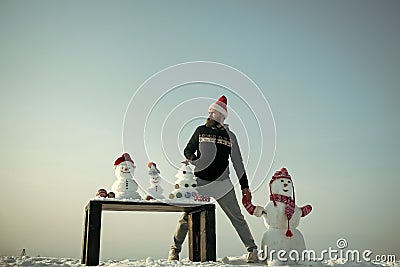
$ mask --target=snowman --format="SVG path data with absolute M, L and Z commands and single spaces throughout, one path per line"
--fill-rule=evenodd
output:
M 270 260 L 275 265 L 279 265 L 281 261 L 278 257 L 278 251 L 282 250 L 286 252 L 285 257 L 279 256 L 281 259 L 285 258 L 287 262 L 294 263 L 301 259 L 302 252 L 306 249 L 303 235 L 297 228 L 301 218 L 309 214 L 312 209 L 311 205 L 307 205 L 303 207 L 298 207 L 295 203 L 294 187 L 291 177 L 285 167 L 280 170 L 276 171 L 269 183 L 270 191 L 270 200 L 265 207 L 255 206 L 248 202 L 243 197 L 243 203 L 248 212 L 258 217 L 263 217 L 265 225 L 267 229 L 262 238 L 261 247 L 263 251 L 261 258 Z
M 210 201 L 210 198 L 203 196 L 199 195 L 196 189 L 197 183 L 194 177 L 193 171 L 188 165 L 187 163 L 184 163 L 182 167 L 178 171 L 175 177 L 177 178 L 174 188 L 175 188 L 169 195 L 169 199 L 179 202 L 188 203 L 192 203 L 196 201 Z
M 124 153 L 124 154 L 115 160 L 114 165 L 115 174 L 118 180 L 114 182 L 112 186 L 112 190 L 115 194 L 115 198 L 120 199 L 141 199 L 140 195 L 137 191 L 138 189 L 138 185 L 134 179 L 134 174 L 136 166 L 135 166 L 133 161 L 128 153 Z
M 149 169 L 148 173 L 150 176 L 150 186 L 147 191 L 148 193 L 146 200 L 157 199 L 164 199 L 164 196 L 162 195 L 163 191 L 163 189 L 160 184 L 161 180 L 160 173 L 156 166 L 156 163 L 152 162 L 149 162 L 148 165 Z

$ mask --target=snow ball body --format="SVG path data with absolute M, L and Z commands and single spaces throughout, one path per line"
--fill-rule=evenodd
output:
M 122 199 L 141 199 L 140 195 L 137 191 L 138 189 L 138 185 L 134 179 L 134 174 L 136 166 L 132 162 L 128 161 L 124 161 L 114 167 L 115 169 L 115 175 L 117 179 L 112 186 L 112 190 L 115 194 L 115 198 Z

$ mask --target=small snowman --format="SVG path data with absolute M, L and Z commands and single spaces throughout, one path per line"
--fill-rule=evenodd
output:
M 147 191 L 148 193 L 146 200 L 157 199 L 164 199 L 164 196 L 162 195 L 163 191 L 163 189 L 161 186 L 161 181 L 160 172 L 157 168 L 156 163 L 152 162 L 149 162 L 148 165 L 149 169 L 148 173 L 150 176 L 150 186 Z
M 194 175 L 192 169 L 187 165 L 189 164 L 184 164 L 178 171 L 178 172 L 175 177 L 177 178 L 174 188 L 176 189 L 169 194 L 169 198 L 172 200 L 180 202 L 191 202 L 195 200 L 194 198 L 198 195 L 198 193 L 196 189 L 195 189 L 197 185 L 197 181 L 194 179 Z
M 295 256 L 299 255 L 299 259 L 301 259 L 302 252 L 306 249 L 303 234 L 297 229 L 301 217 L 304 217 L 310 213 L 312 209 L 311 205 L 307 205 L 303 207 L 298 207 L 295 203 L 294 187 L 291 177 L 285 167 L 280 170 L 276 171 L 269 183 L 270 193 L 270 200 L 265 207 L 255 206 L 247 202 L 245 196 L 242 201 L 245 207 L 249 213 L 258 217 L 263 217 L 265 225 L 267 229 L 263 236 L 261 246 L 264 255 L 262 256 L 263 260 L 268 259 L 275 265 L 281 264 L 277 257 L 278 251 L 282 250 L 286 252 L 285 258 L 291 263 L 298 261 L 293 256 L 289 257 L 290 253 Z M 274 249 L 274 254 L 270 253 Z
M 134 175 L 136 166 L 135 166 L 133 161 L 128 153 L 124 153 L 124 154 L 115 160 L 114 165 L 115 174 L 118 180 L 114 182 L 112 186 L 112 190 L 115 195 L 115 198 L 120 199 L 141 199 L 140 195 L 137 191 L 138 189 L 138 185 L 134 179 Z

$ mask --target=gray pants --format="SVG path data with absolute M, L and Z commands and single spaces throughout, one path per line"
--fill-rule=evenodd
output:
M 197 179 L 198 185 L 198 190 L 200 194 L 214 197 L 231 222 L 248 252 L 250 252 L 257 248 L 248 225 L 240 209 L 233 186 L 230 180 L 227 180 L 215 182 L 210 182 L 199 179 Z M 171 248 L 178 252 L 180 252 L 184 241 L 188 232 L 188 213 L 184 212 L 178 222 L 178 223 Z M 217 188 L 217 190 L 208 190 L 212 188 Z M 218 190 L 218 188 L 224 188 L 224 190 Z M 221 191 L 225 191 L 222 196 Z M 210 185 L 209 189 L 206 185 Z M 207 190 L 207 194 L 203 193 Z

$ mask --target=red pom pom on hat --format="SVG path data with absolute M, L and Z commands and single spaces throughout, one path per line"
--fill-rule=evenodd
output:
M 227 98 L 223 95 L 221 95 L 216 102 L 216 104 L 220 105 L 222 107 L 226 110 L 227 110 Z

